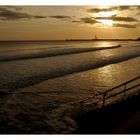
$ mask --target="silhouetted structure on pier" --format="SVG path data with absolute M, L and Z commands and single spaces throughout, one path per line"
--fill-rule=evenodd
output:
M 140 37 L 136 39 L 138 40 L 136 41 L 140 41 Z

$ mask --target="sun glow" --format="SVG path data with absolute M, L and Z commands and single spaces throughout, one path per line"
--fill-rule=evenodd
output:
M 99 16 L 108 17 L 115 15 L 117 13 L 114 11 L 109 11 L 105 12 L 101 12 L 100 11 Z
M 105 26 L 103 27 L 109 27 L 113 26 L 113 20 L 109 19 L 107 19 L 107 18 L 112 16 L 116 14 L 116 11 L 105 11 L 97 13 L 96 12 L 96 16 L 93 12 L 93 17 L 99 17 L 99 18 L 95 20 L 99 22 L 103 25 Z
M 99 22 L 106 26 L 112 26 L 113 25 L 113 21 L 112 20 L 108 20 L 104 19 L 105 20 L 98 20 Z

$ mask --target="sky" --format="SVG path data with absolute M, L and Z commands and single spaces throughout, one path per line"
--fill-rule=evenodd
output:
M 133 5 L 127 6 L 93 6 L 88 6 L 0 6 L 0 40 L 54 40 L 75 39 L 91 39 L 95 37 L 95 34 L 99 38 L 107 39 L 111 38 L 125 39 L 130 38 L 134 39 L 140 37 L 140 6 L 131 6 Z

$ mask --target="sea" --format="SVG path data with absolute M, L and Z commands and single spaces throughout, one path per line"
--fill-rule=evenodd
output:
M 1 97 L 0 102 L 0 112 L 2 114 L 1 120 L 6 122 L 3 127 L 0 127 L 1 133 L 41 133 L 45 134 L 72 133 L 78 128 L 78 126 L 74 119 L 75 114 L 78 114 L 79 110 L 76 103 L 77 103 L 95 94 L 103 92 L 140 75 L 140 41 L 2 41 L 0 44 L 0 89 L 9 93 Z

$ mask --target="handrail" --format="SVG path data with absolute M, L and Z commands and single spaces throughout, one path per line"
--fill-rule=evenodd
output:
M 140 76 L 136 77 L 130 80 L 119 85 L 110 89 L 103 92 L 104 93 L 111 91 L 120 87 L 127 84 L 132 82 L 138 79 L 140 79 Z
M 106 98 L 104 99 L 107 99 L 113 97 L 122 93 L 124 93 L 124 91 L 120 91 L 122 92 L 119 92 Z M 126 91 L 128 91 L 139 86 L 140 86 L 140 84 L 138 84 L 134 86 L 125 90 Z
M 126 90 L 127 91 L 128 91 L 132 89 L 136 88 L 140 86 L 140 83 L 136 85 L 130 86 L 132 87 L 126 88 L 126 87 L 128 84 L 133 82 L 139 79 L 140 79 L 140 76 L 138 76 L 130 80 L 119 85 L 107 90 L 103 92 L 87 98 L 88 99 L 83 100 L 79 102 L 81 107 L 81 112 L 83 115 L 84 104 L 88 101 L 93 98 L 93 100 L 97 98 L 96 97 L 100 96 L 103 98 L 97 101 L 96 100 L 92 102 L 92 104 L 96 104 L 100 102 L 102 102 L 103 107 L 105 104 L 105 102 L 106 100 L 116 96 L 123 93 L 125 97 Z M 109 95 L 111 96 L 106 96 L 108 93 L 114 91 L 116 89 L 120 89 L 118 88 L 122 87 L 124 86 L 124 89 L 123 90 L 116 93 L 114 94 Z

